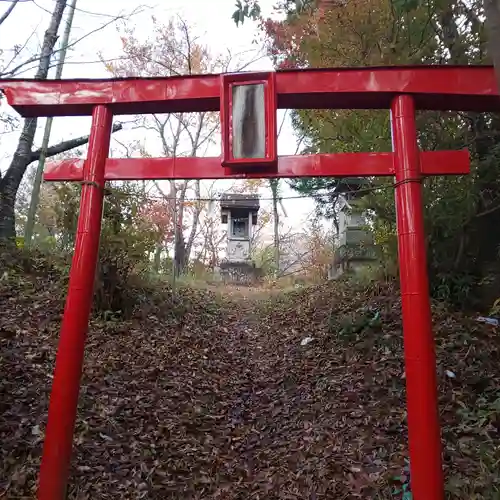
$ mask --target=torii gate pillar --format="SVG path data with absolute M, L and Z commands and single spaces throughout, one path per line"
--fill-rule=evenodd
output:
M 394 98 L 391 105 L 391 117 L 396 183 L 395 191 L 396 213 L 404 343 L 408 425 L 412 481 L 412 493 L 415 499 L 441 500 L 443 496 L 443 480 L 436 372 L 436 364 L 430 305 L 423 212 L 420 159 L 415 122 L 415 106 L 412 96 L 402 95 Z
M 86 337 L 93 296 L 95 273 L 98 255 L 103 204 L 105 168 L 109 150 L 113 116 L 109 108 L 103 105 L 98 105 L 93 110 L 92 121 L 87 160 L 84 167 L 80 206 L 75 244 L 68 289 L 60 336 L 49 408 L 49 414 L 40 473 L 38 500 L 56 500 L 64 498 L 71 459 L 73 436 L 79 393 Z

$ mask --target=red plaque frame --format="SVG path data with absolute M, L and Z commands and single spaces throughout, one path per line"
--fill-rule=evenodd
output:
M 222 145 L 222 165 L 231 171 L 238 172 L 254 172 L 258 170 L 276 170 L 278 161 L 277 150 L 277 109 L 276 80 L 274 71 L 264 73 L 234 73 L 221 75 L 221 95 L 220 114 Z M 233 129 L 232 116 L 233 102 L 232 104 L 233 87 L 239 85 L 255 85 L 263 83 L 264 87 L 265 127 L 265 156 L 261 158 L 234 158 L 232 147 L 232 133 Z

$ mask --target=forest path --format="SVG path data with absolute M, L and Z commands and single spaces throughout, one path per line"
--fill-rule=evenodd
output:
M 354 290 L 335 283 L 286 292 L 230 286 L 223 290 L 179 288 L 177 303 L 166 293 L 147 295 L 137 315 L 129 321 L 91 319 L 76 427 L 68 498 L 74 500 L 140 499 L 183 500 L 395 499 L 390 479 L 401 475 L 407 453 L 404 373 L 398 292 L 388 285 Z M 0 467 L 0 494 L 8 498 L 33 498 L 36 486 L 62 308 L 61 283 L 35 278 L 0 285 Z M 475 493 L 486 491 L 475 478 L 481 477 L 486 448 L 493 464 L 498 463 L 500 450 L 490 446 L 494 437 L 481 429 L 457 449 L 464 423 L 459 410 L 490 404 L 488 391 L 480 398 L 467 384 L 480 374 L 498 388 L 500 377 L 498 336 L 491 328 L 440 308 L 434 311 L 438 341 L 438 368 L 446 473 L 458 484 L 456 498 L 473 498 Z M 367 308 L 381 312 L 379 328 L 347 329 Z M 461 376 L 451 391 L 443 370 L 452 369 Z M 305 336 L 313 340 L 302 346 Z

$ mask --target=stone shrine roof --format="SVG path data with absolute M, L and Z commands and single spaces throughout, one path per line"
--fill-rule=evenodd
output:
M 230 209 L 234 208 L 243 209 L 247 209 L 251 211 L 258 211 L 260 207 L 259 194 L 240 194 L 234 193 L 232 194 L 224 194 L 221 196 L 220 205 L 221 209 Z

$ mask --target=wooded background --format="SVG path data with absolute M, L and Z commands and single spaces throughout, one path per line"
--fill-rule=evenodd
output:
M 161 183 L 153 182 L 111 183 L 105 206 L 101 256 L 102 263 L 113 262 L 113 272 L 126 276 L 136 273 L 204 276 L 217 266 L 223 254 L 225 235 L 218 216 L 217 201 L 222 192 L 258 192 L 271 202 L 262 210 L 254 248 L 254 258 L 273 278 L 292 272 L 324 280 L 332 258 L 338 185 L 336 179 L 302 179 L 294 181 L 252 181 L 223 187 L 198 181 Z M 242 2 L 234 16 L 237 23 L 250 16 L 259 28 L 256 41 L 263 45 L 277 69 L 284 68 L 426 64 L 490 64 L 494 58 L 495 2 L 464 1 L 352 0 L 311 2 L 281 1 L 270 19 L 263 16 L 256 1 Z M 499 117 L 495 114 L 418 112 L 419 143 L 423 150 L 469 148 L 472 160 L 471 176 L 426 179 L 424 187 L 431 294 L 461 307 L 489 307 L 498 296 L 500 235 L 494 229 L 500 221 L 499 162 Z M 151 17 L 152 32 L 147 40 L 137 36 L 133 16 L 116 16 L 116 36 L 121 39 L 123 54 L 118 61 L 101 60 L 110 76 L 160 76 L 241 70 L 247 64 L 236 63 L 230 51 L 224 57 L 214 53 L 196 36 L 186 20 L 175 16 L 165 24 Z M 386 111 L 290 111 L 298 145 L 297 154 L 367 151 L 391 151 L 389 116 Z M 40 150 L 34 146 L 37 119 L 22 120 L 2 110 L 3 132 L 19 131 L 19 142 L 10 162 L 2 162 L 0 170 L 0 241 L 22 245 Z M 128 125 L 141 133 L 153 134 L 165 155 L 202 155 L 219 140 L 219 123 L 217 113 L 186 113 L 134 117 Z M 79 186 L 67 184 L 43 184 L 31 244 L 41 250 L 69 255 L 74 241 L 79 199 Z M 372 279 L 397 277 L 397 251 L 393 189 L 384 180 L 370 179 L 370 189 L 361 202 L 370 215 L 375 239 L 383 258 Z M 16 77 L 30 64 L 38 79 L 47 78 L 59 58 L 58 35 L 61 31 L 67 1 L 57 0 L 39 52 L 26 55 L 22 47 L 6 47 L 1 54 L 0 76 Z M 293 231 L 283 225 L 284 214 L 280 202 L 285 182 L 300 196 L 313 196 L 318 208 L 308 227 Z M 85 156 L 87 136 L 48 146 L 46 157 Z M 151 156 L 146 143 L 140 139 L 124 142 L 114 156 Z M 15 0 L 6 4 L 0 19 L 0 29 L 19 4 Z M 301 242 L 293 258 L 286 252 L 292 240 Z

